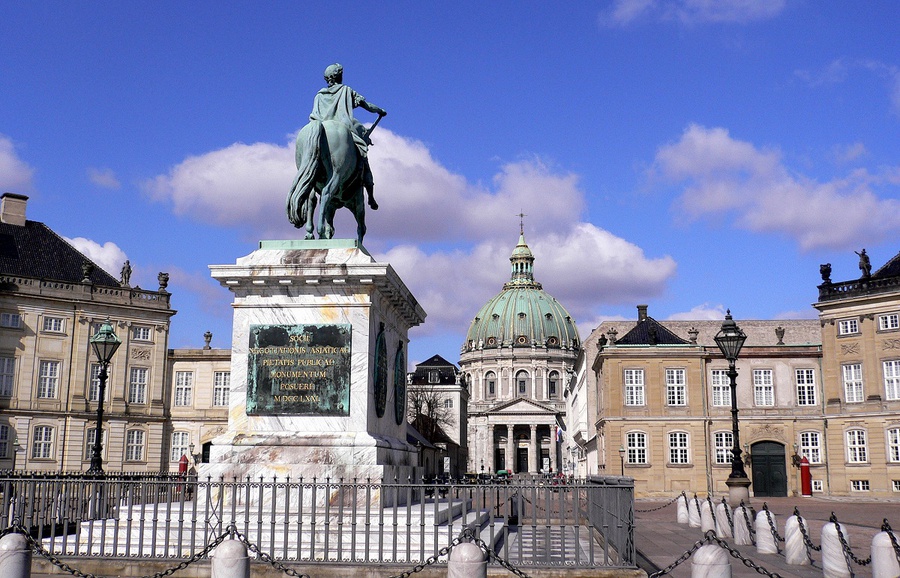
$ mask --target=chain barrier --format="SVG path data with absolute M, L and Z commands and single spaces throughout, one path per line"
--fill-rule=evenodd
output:
M 480 538 L 474 537 L 472 541 L 488 556 L 488 560 L 497 562 L 499 564 L 505 569 L 511 573 L 522 578 L 529 578 L 529 576 L 522 571 L 516 568 L 510 563 L 495 552 L 483 541 Z M 474 536 L 473 531 L 472 534 Z
M 900 545 L 897 540 L 887 519 L 885 518 L 882 525 L 881 530 L 882 531 L 887 533 L 890 540 L 899 564 L 900 562 Z
M 261 551 L 257 545 L 251 542 L 241 533 L 234 528 L 234 534 L 235 538 L 247 547 L 248 551 L 254 554 L 257 558 L 283 573 L 296 578 L 312 578 L 308 575 L 299 573 L 286 565 L 276 560 L 270 555 Z
M 715 535 L 715 531 L 709 529 L 702 540 L 698 540 L 690 549 L 686 551 L 675 561 L 665 568 L 649 575 L 648 578 L 658 578 L 668 574 L 680 565 L 686 561 L 698 550 L 703 546 L 709 544 L 714 544 L 724 549 L 734 558 L 741 561 L 743 565 L 755 571 L 759 574 L 767 576 L 771 578 L 783 578 L 778 574 L 770 571 L 757 564 L 750 559 L 743 556 L 739 551 L 732 547 L 726 542 Z
M 742 499 L 739 506 L 742 511 L 745 522 L 746 523 L 751 540 L 752 545 L 756 546 L 756 535 L 755 524 L 751 523 L 749 515 L 748 510 Z
M 722 503 L 725 507 L 724 508 L 725 514 L 731 531 L 732 537 L 734 534 L 734 523 L 731 512 L 731 508 L 727 502 L 725 497 L 722 498 Z
M 871 563 L 871 554 L 867 559 L 863 560 L 854 555 L 849 545 L 844 537 L 836 516 L 833 511 L 829 520 L 829 521 L 835 524 L 835 528 L 843 550 L 845 554 L 845 558 L 848 558 L 856 564 L 860 566 L 866 566 Z M 848 567 L 849 569 L 849 562 Z M 851 574 L 852 576 L 852 569 Z
M 797 507 L 795 506 L 793 514 L 797 518 L 798 525 L 806 547 L 807 557 L 812 565 L 814 561 L 810 550 L 821 551 L 822 546 L 815 546 L 812 541 Z
M 779 546 L 779 542 L 785 542 L 785 538 L 781 536 L 778 532 L 772 516 L 769 510 L 766 502 L 764 502 L 762 508 L 768 522 L 769 527 L 775 543 L 777 553 L 781 554 L 781 549 Z
M 39 542 L 33 538 L 25 527 L 20 524 L 16 523 L 0 533 L 4 535 L 15 532 L 23 535 L 34 553 L 42 557 L 61 570 L 78 578 L 104 578 L 97 575 L 83 572 L 67 564 L 48 550 Z M 190 558 L 173 567 L 153 574 L 140 577 L 141 578 L 162 578 L 172 575 L 176 572 L 183 570 L 195 562 L 205 558 L 227 538 L 234 536 L 237 531 L 235 525 L 230 525 L 223 534 L 219 536 L 200 551 L 196 553 Z
M 711 496 L 707 495 L 707 502 L 709 505 L 714 529 L 718 532 L 718 527 L 717 518 L 715 510 L 715 506 L 712 501 Z
M 678 495 L 672 499 L 668 502 L 660 506 L 648 509 L 635 509 L 634 512 L 637 513 L 646 513 L 653 512 L 664 509 L 674 503 L 679 499 L 683 497 L 687 499 L 683 490 L 680 495 Z

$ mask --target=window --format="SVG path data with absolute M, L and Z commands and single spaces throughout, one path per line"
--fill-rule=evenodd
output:
M 494 372 L 488 372 L 485 377 L 486 383 L 486 396 L 492 398 L 496 396 L 496 380 Z
M 893 491 L 898 492 L 900 492 L 900 480 L 892 480 L 892 487 Z
M 172 444 L 171 457 L 170 462 L 177 463 L 183 455 L 187 455 L 189 452 L 189 444 L 190 437 L 188 432 L 178 431 L 172 433 Z
M 43 317 L 42 330 L 46 332 L 54 332 L 59 333 L 63 332 L 64 328 L 64 319 L 57 317 L 48 317 Z
M 714 433 L 714 446 L 715 456 L 714 460 L 715 464 L 723 465 L 732 463 L 733 436 L 732 432 L 723 431 Z
M 801 406 L 811 406 L 816 405 L 815 373 L 813 369 L 796 369 L 795 374 L 797 397 L 797 404 Z
M 175 394 L 174 405 L 183 407 L 190 406 L 192 402 L 193 372 L 177 371 L 175 375 Z
M 626 461 L 630 464 L 647 464 L 647 435 L 642 432 L 630 432 L 626 434 Z
M 838 334 L 841 335 L 855 334 L 859 332 L 858 327 L 858 319 L 846 319 L 838 321 Z
M 757 406 L 774 406 L 774 395 L 773 374 L 772 370 L 766 369 L 753 370 L 754 394 L 754 404 Z
M 230 372 L 215 372 L 214 377 L 214 393 L 213 406 L 228 406 L 230 398 Z
M 812 491 L 815 492 L 823 492 L 824 490 L 824 484 L 822 480 L 812 480 Z
M 440 379 L 439 378 L 439 371 L 435 370 L 429 370 L 428 373 L 428 383 L 434 384 L 439 383 Z
M 85 438 L 86 443 L 85 450 L 85 460 L 90 460 L 93 455 L 93 449 L 96 439 L 96 428 L 91 428 L 87 430 Z M 102 453 L 104 459 L 107 454 L 107 431 L 103 430 L 101 439 Z
M 719 407 L 728 407 L 731 405 L 730 382 L 727 374 L 727 370 L 719 369 L 715 369 L 711 371 L 712 401 L 712 405 Z
M 12 397 L 13 393 L 14 378 L 15 372 L 15 357 L 0 357 L 0 397 Z
M 883 361 L 883 370 L 886 400 L 900 400 L 900 360 Z
M 453 407 L 453 399 L 451 398 L 445 398 L 443 404 L 445 409 L 452 409 Z
M 630 406 L 641 406 L 645 405 L 644 383 L 644 369 L 626 369 L 624 374 L 625 390 L 625 405 Z
M 143 461 L 144 457 L 144 444 L 145 434 L 143 430 L 129 430 L 126 435 L 125 461 Z
M 900 462 L 900 428 L 892 428 L 887 430 L 887 443 L 888 441 L 887 453 L 888 461 L 893 462 Z
M 806 457 L 810 464 L 822 464 L 821 439 L 820 432 L 801 432 L 800 437 L 800 441 L 798 450 L 800 457 Z
M 684 432 L 670 432 L 668 436 L 669 442 L 669 462 L 672 464 L 689 464 L 688 434 Z
M 47 426 L 36 426 L 33 431 L 32 454 L 32 459 L 52 459 L 52 454 L 53 444 L 54 428 Z
M 848 364 L 842 366 L 842 373 L 845 397 L 845 403 L 859 403 L 863 401 L 863 392 L 862 369 L 861 364 Z
M 132 329 L 132 339 L 140 341 L 151 341 L 152 331 L 150 327 L 142 326 L 134 326 Z
M 890 314 L 882 315 L 878 317 L 879 330 L 883 331 L 900 329 L 900 314 L 896 313 L 892 313 Z
M 88 396 L 88 401 L 93 402 L 97 402 L 99 399 L 100 379 L 99 379 L 101 368 L 101 364 L 91 364 L 90 371 L 90 378 Z M 110 384 L 107 382 L 104 392 L 104 402 L 107 401 L 109 397 L 108 390 Z
M 686 405 L 686 392 L 685 369 L 666 369 L 666 385 L 667 405 Z
M 866 433 L 864 430 L 850 430 L 846 432 L 848 459 L 849 463 L 866 463 L 868 460 L 867 454 Z
M 851 480 L 851 491 L 870 491 L 870 485 L 868 480 Z
M 523 396 L 527 395 L 528 375 L 525 371 L 521 371 L 516 375 L 517 387 L 517 391 L 519 396 Z
M 41 361 L 39 367 L 39 379 L 37 397 L 41 399 L 53 399 L 57 398 L 58 390 L 60 361 Z
M 558 373 L 552 371 L 549 376 L 548 395 L 551 399 L 557 397 L 558 381 Z
M 21 318 L 20 314 L 16 313 L 0 313 L 0 327 L 13 328 L 17 328 L 21 327 Z
M 10 427 L 7 425 L 0 425 L 0 458 L 9 458 L 9 441 Z
M 145 404 L 147 395 L 148 374 L 149 370 L 146 368 L 132 368 L 130 373 L 129 392 L 129 403 L 138 404 Z

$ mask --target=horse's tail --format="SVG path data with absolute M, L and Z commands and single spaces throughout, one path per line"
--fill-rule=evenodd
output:
M 324 128 L 321 121 L 313 120 L 298 133 L 295 151 L 297 170 L 286 204 L 287 215 L 290 222 L 299 228 L 305 226 L 307 219 L 308 196 L 313 193 L 320 154 L 320 140 L 324 135 Z

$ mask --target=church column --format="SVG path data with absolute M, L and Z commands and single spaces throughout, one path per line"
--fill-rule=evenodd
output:
M 483 462 L 485 466 L 485 473 L 492 473 L 496 471 L 495 462 L 496 451 L 497 447 L 495 439 L 495 430 L 496 426 L 490 423 L 488 427 L 489 431 L 489 438 L 487 446 L 488 450 L 488 455 L 484 457 Z
M 530 430 L 531 438 L 530 442 L 529 463 L 529 471 L 536 474 L 539 470 L 539 445 L 537 437 L 537 424 L 530 424 Z
M 558 461 L 558 446 L 556 432 L 556 426 L 551 424 L 550 429 L 550 465 L 554 473 L 559 472 Z
M 513 473 L 515 469 L 514 465 L 515 451 L 515 446 L 513 434 L 514 432 L 514 426 L 509 424 L 506 425 L 507 431 L 506 462 L 505 467 L 509 473 Z

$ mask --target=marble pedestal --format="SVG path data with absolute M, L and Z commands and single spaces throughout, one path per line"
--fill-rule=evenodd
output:
M 423 322 L 425 313 L 389 263 L 378 263 L 353 240 L 261 241 L 259 249 L 229 265 L 210 265 L 211 275 L 234 294 L 234 310 L 229 418 L 227 432 L 213 440 L 209 464 L 201 464 L 198 473 L 201 477 L 304 478 L 386 481 L 416 479 L 417 453 L 406 440 L 406 352 L 408 329 Z M 314 348 L 316 336 L 329 332 L 342 334 L 341 346 L 332 349 Z M 306 375 L 306 370 L 327 372 L 327 378 L 306 382 L 272 377 Z M 284 334 L 279 350 L 261 338 L 266 331 Z M 321 356 L 310 352 L 327 351 Z

